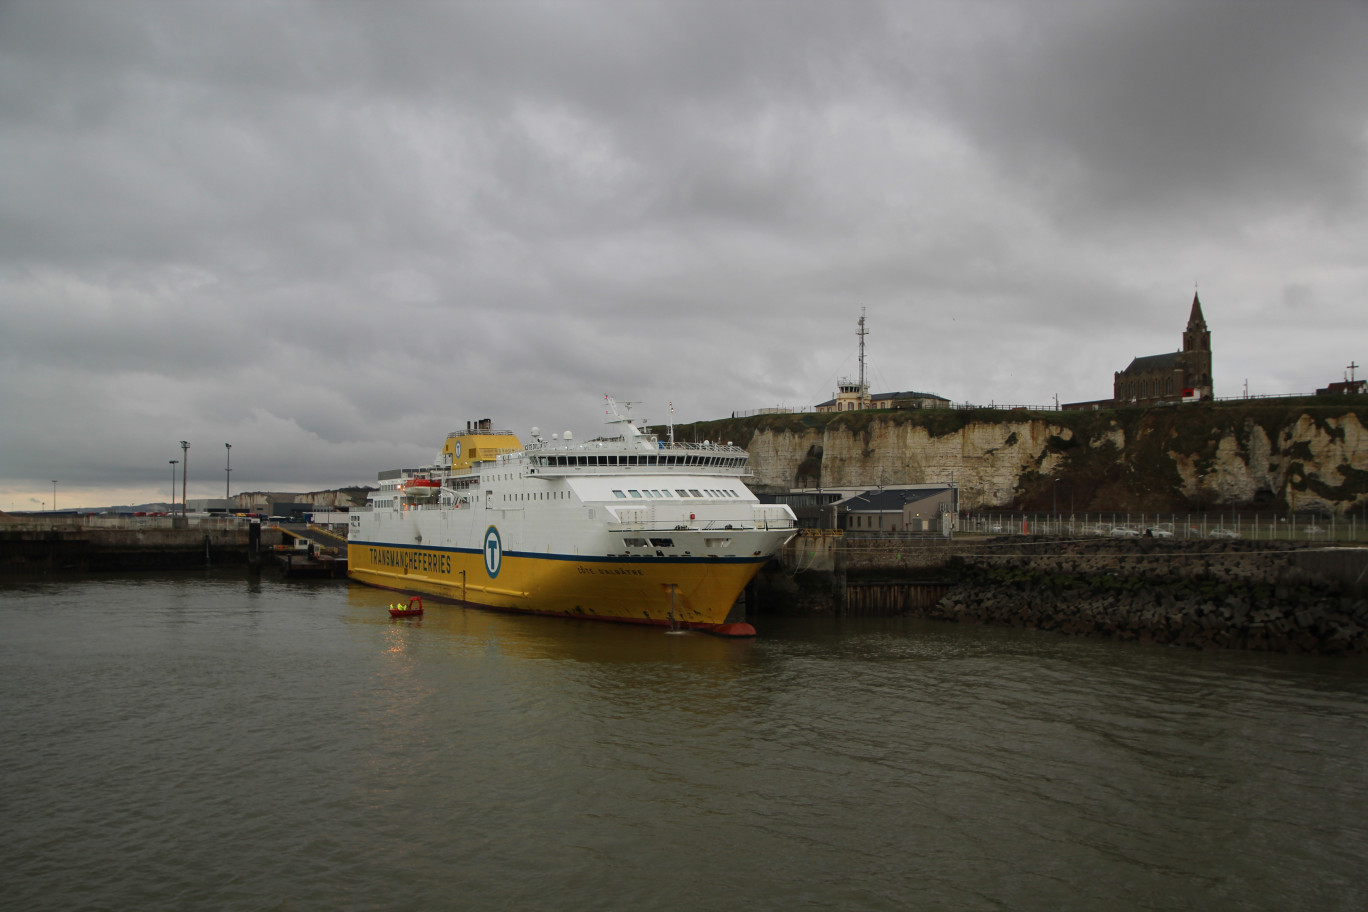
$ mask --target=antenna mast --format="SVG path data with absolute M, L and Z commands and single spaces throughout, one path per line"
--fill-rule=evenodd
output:
M 859 318 L 857 335 L 859 339 L 859 383 L 860 389 L 859 394 L 863 399 L 867 390 L 865 362 L 865 337 L 867 333 L 865 326 L 865 314 L 866 308 L 862 307 L 861 317 Z

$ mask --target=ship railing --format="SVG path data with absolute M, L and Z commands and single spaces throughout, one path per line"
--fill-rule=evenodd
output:
M 679 517 L 645 516 L 630 511 L 620 516 L 609 511 L 613 518 L 606 524 L 609 532 L 652 532 L 789 530 L 798 528 L 796 520 L 790 513 L 778 511 L 759 511 L 743 515 L 717 516 L 701 519 Z
M 512 430 L 500 429 L 475 428 L 471 429 L 459 430 L 450 432 L 446 435 L 446 439 L 450 439 L 465 436 L 477 436 L 481 435 L 500 436 L 517 436 Z
M 662 441 L 657 444 L 657 449 L 673 451 L 684 451 L 717 452 L 731 454 L 742 453 L 746 452 L 743 448 L 730 443 L 726 444 L 707 442 L 673 442 Z
M 706 522 L 684 520 L 668 521 L 658 520 L 634 522 L 630 521 L 611 522 L 606 525 L 607 530 L 612 533 L 642 532 L 648 533 L 716 531 L 752 531 L 765 528 L 778 529 L 783 527 L 775 525 L 764 526 L 753 521 L 737 520 L 713 520 Z
M 598 465 L 550 466 L 534 465 L 528 469 L 528 474 L 543 477 L 591 476 L 604 475 L 642 474 L 676 476 L 706 476 L 753 477 L 754 471 L 748 466 L 665 465 L 637 464 L 623 465 Z
M 785 505 L 759 505 L 754 508 L 755 524 L 759 527 L 770 529 L 797 529 L 797 520 L 795 514 Z

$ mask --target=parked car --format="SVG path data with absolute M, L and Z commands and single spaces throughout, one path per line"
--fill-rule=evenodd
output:
M 1211 530 L 1208 534 L 1207 538 L 1236 539 L 1240 537 L 1236 531 L 1222 527 Z
M 1121 537 L 1138 537 L 1141 533 L 1134 529 L 1119 526 L 1112 529 L 1111 534 L 1112 536 Z
M 1145 531 L 1154 538 L 1173 538 L 1173 533 L 1169 530 L 1157 527 L 1151 527 Z

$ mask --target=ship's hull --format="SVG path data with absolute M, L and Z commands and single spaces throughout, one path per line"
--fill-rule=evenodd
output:
M 501 554 L 496 576 L 491 576 L 485 550 L 410 546 L 352 540 L 349 550 L 349 576 L 362 583 L 400 591 L 426 594 L 449 600 L 492 609 L 612 621 L 703 628 L 721 626 L 741 593 L 765 562 L 766 557 L 664 559 L 645 557 L 597 557 L 509 553 Z

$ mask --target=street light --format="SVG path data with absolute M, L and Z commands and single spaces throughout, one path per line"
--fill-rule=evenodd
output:
M 231 443 L 225 443 L 226 453 L 226 469 L 225 492 L 225 500 L 230 499 L 230 484 L 231 462 Z
M 186 490 L 188 471 L 188 451 L 189 445 L 187 441 L 182 440 L 180 443 L 183 451 L 182 476 L 182 518 L 186 515 L 187 509 Z
M 176 471 L 175 466 L 179 464 L 180 460 L 168 460 L 171 467 L 171 499 L 170 503 L 171 509 L 170 513 L 174 514 L 176 501 L 174 496 L 175 480 Z
M 56 512 L 57 508 L 57 487 L 58 481 L 54 479 L 52 481 L 54 493 L 53 496 L 53 512 Z

